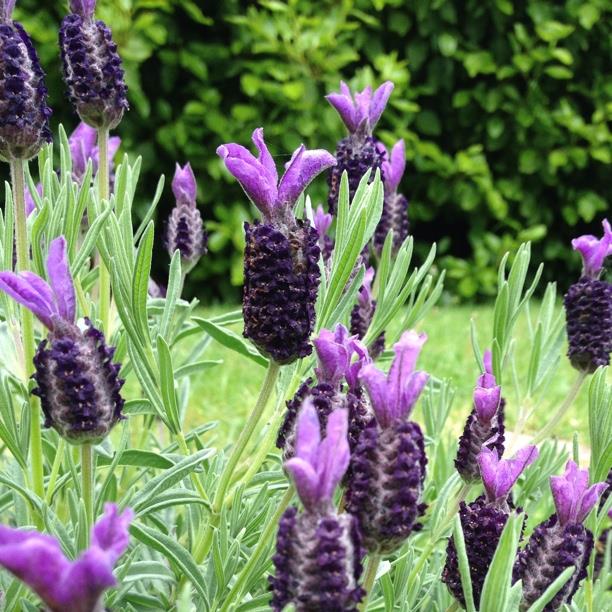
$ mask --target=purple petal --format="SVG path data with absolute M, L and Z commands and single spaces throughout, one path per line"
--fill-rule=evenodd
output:
M 316 463 L 317 450 L 321 440 L 320 423 L 317 411 L 311 399 L 307 398 L 303 403 L 298 416 L 296 442 L 296 456 L 312 465 Z
M 501 398 L 501 386 L 495 386 L 490 388 L 480 387 L 475 388 L 473 396 L 473 400 L 477 418 L 480 422 L 489 423 L 497 411 Z
M 400 139 L 393 147 L 391 152 L 390 161 L 383 162 L 382 167 L 386 189 L 390 192 L 396 192 L 405 170 L 406 161 L 405 152 L 405 143 L 403 139 Z
M 358 300 L 361 307 L 366 308 L 372 305 L 372 283 L 374 278 L 375 272 L 374 267 L 367 267 L 364 276 L 361 288 L 359 290 Z
M 396 409 L 395 418 L 405 418 L 409 415 L 420 396 L 430 377 L 428 373 L 421 371 L 417 371 L 412 374 L 404 384 L 401 393 L 400 401 Z
M 25 203 L 25 207 L 26 217 L 36 210 L 36 203 L 28 187 L 26 187 L 24 193 Z M 36 191 L 38 195 L 42 197 L 43 188 L 41 183 L 36 184 Z
M 68 561 L 62 552 L 58 542 L 50 536 L 34 532 L 23 532 L 0 525 L 0 564 L 29 586 L 51 609 L 58 610 L 62 609 L 61 590 L 61 582 L 70 565 Z
M 94 13 L 96 4 L 96 0 L 70 0 L 70 12 L 80 15 L 84 19 L 88 19 L 92 17 Z
M 324 237 L 329 229 L 333 220 L 333 216 L 329 213 L 325 213 L 323 208 L 320 204 L 316 210 L 313 218 L 314 226 L 318 233 L 320 238 Z
M 116 562 L 127 549 L 129 544 L 129 533 L 128 528 L 134 516 L 133 511 L 129 508 L 120 514 L 118 508 L 115 504 L 107 503 L 104 508 L 104 514 L 96 523 L 92 529 L 91 540 L 92 546 L 96 546 L 105 551 L 109 556 L 112 566 Z
M 12 15 L 14 8 L 15 4 L 15 0 L 2 0 L 0 3 L 0 22 L 4 20 L 8 22 L 12 20 Z
M 369 120 L 370 111 L 372 99 L 372 89 L 370 85 L 360 92 L 356 92 L 354 96 L 356 112 L 355 113 L 355 119 L 358 126 Z M 373 127 L 370 123 L 370 129 Z
M 67 256 L 66 242 L 64 237 L 60 236 L 51 242 L 48 252 L 47 263 L 47 271 L 51 287 L 54 294 L 58 312 L 60 317 L 69 322 L 74 324 L 76 312 L 76 300 L 74 287 Z
M 388 396 L 387 379 L 384 373 L 370 363 L 363 366 L 359 375 L 359 379 L 365 387 L 369 397 L 378 422 L 384 427 L 388 426 L 393 421 L 393 415 L 390 409 L 390 404 Z
M 69 145 L 72 161 L 72 170 L 74 175 L 80 178 L 84 175 L 88 160 L 93 159 L 96 146 L 97 133 L 96 129 L 82 122 L 81 122 L 69 137 Z
M 485 350 L 483 356 L 483 360 L 485 371 L 486 374 L 493 375 L 492 354 L 491 350 L 486 349 L 488 350 Z
M 369 355 L 367 347 L 358 339 L 353 339 L 351 343 L 351 350 L 353 355 L 356 355 L 357 359 L 350 364 L 345 374 L 346 381 L 351 389 L 356 389 L 359 383 L 359 376 L 362 369 L 366 364 L 371 363 L 371 359 Z
M 189 163 L 182 167 L 177 163 L 172 185 L 172 190 L 176 200 L 180 203 L 188 203 L 194 206 L 196 202 L 197 188 L 196 180 L 192 169 Z
M 332 411 L 328 418 L 326 436 L 319 447 L 317 466 L 318 485 L 317 490 L 319 503 L 327 503 L 332 501 L 334 491 L 342 479 L 348 467 L 350 458 L 350 451 L 347 437 L 348 425 L 348 410 L 340 408 Z
M 612 255 L 612 229 L 608 220 L 604 219 L 602 223 L 604 230 L 604 236 L 600 239 L 592 235 L 584 235 L 572 240 L 572 247 L 581 253 L 583 260 L 583 274 L 588 277 L 597 278 L 602 270 L 604 261 L 608 256 Z
M 369 109 L 369 122 L 372 129 L 376 125 L 386 106 L 390 96 L 394 88 L 394 84 L 390 81 L 387 81 L 380 86 L 373 94 Z
M 269 182 L 275 186 L 278 182 L 278 175 L 276 165 L 264 141 L 264 128 L 256 128 L 252 134 L 252 140 L 259 152 L 258 160 L 265 170 Z
M 349 91 L 349 94 L 343 93 L 331 93 L 326 96 L 327 101 L 336 109 L 346 127 L 352 133 L 356 131 L 359 125 L 357 119 L 355 106 Z M 341 83 L 341 89 L 342 86 L 346 87 L 345 83 Z
M 332 385 L 338 385 L 344 377 L 349 366 L 352 349 L 348 331 L 343 325 L 338 324 L 334 332 L 325 329 L 321 330 L 320 335 L 313 341 L 317 354 L 319 367 L 315 369 L 319 382 L 326 382 Z
M 309 463 L 297 457 L 293 457 L 284 463 L 284 468 L 291 476 L 295 485 L 296 490 L 305 508 L 312 510 L 316 508 L 318 501 L 318 478 L 314 467 Z
M 583 495 L 577 512 L 577 522 L 582 522 L 596 504 L 600 497 L 608 488 L 608 484 L 605 482 L 600 482 L 589 487 Z
M 403 333 L 399 340 L 394 346 L 395 357 L 389 371 L 388 380 L 388 392 L 391 396 L 391 405 L 395 406 L 394 412 L 399 413 L 405 408 L 401 405 L 403 398 L 404 388 L 414 370 L 418 357 L 424 344 L 427 340 L 427 335 L 424 333 L 420 334 L 413 330 L 410 330 Z
M 316 176 L 325 170 L 337 164 L 335 157 L 325 150 L 306 150 L 302 144 L 293 155 L 292 159 L 279 183 L 278 196 L 278 202 L 284 205 L 292 206 L 304 190 Z
M 271 216 L 278 198 L 278 192 L 276 184 L 271 182 L 263 165 L 245 148 L 238 144 L 228 143 L 217 148 L 217 153 L 225 163 L 227 169 L 238 181 L 247 195 L 259 210 L 267 217 Z
M 12 272 L 0 272 L 0 289 L 6 293 L 16 301 L 27 308 L 46 326 L 50 329 L 53 329 L 52 316 L 58 314 L 56 305 L 52 302 L 49 302 L 42 297 L 39 291 L 41 286 L 37 285 L 37 289 L 33 288 L 30 282 L 25 278 Z
M 500 460 L 496 451 L 484 447 L 477 457 L 483 482 L 489 502 L 494 502 L 505 499 L 510 490 L 524 470 L 538 457 L 538 449 L 534 446 L 529 446 L 519 450 L 510 460 Z

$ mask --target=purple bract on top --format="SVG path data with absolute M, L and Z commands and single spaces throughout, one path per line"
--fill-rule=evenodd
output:
M 120 365 L 112 362 L 115 349 L 106 345 L 103 334 L 86 319 L 84 329 L 76 325 L 76 303 L 74 286 L 69 267 L 65 237 L 60 237 L 51 242 L 48 252 L 47 265 L 48 283 L 32 272 L 0 272 L 0 289 L 31 311 L 49 330 L 48 338 L 40 343 L 34 358 L 35 373 L 33 377 L 39 386 L 31 392 L 40 397 L 46 426 L 52 426 L 68 441 L 75 444 L 96 443 L 102 440 L 120 418 L 124 402 L 119 392 L 124 382 L 119 376 Z
M 118 584 L 112 572 L 115 564 L 129 546 L 128 528 L 134 514 L 129 508 L 120 514 L 115 504 L 106 504 L 103 517 L 92 527 L 90 547 L 74 562 L 65 557 L 57 538 L 34 531 L 24 531 L 0 525 L 0 564 L 29 586 L 40 598 L 50 612 L 97 612 L 103 609 L 102 600 L 104 591 Z
M 604 219 L 602 223 L 604 231 L 603 238 L 598 238 L 592 235 L 584 235 L 572 240 L 572 247 L 581 254 L 583 261 L 583 275 L 590 278 L 598 278 L 601 272 L 606 257 L 612 256 L 612 228 L 608 220 Z
M 345 326 L 341 324 L 337 324 L 333 332 L 324 328 L 313 342 L 318 356 L 318 367 L 314 369 L 319 382 L 326 382 L 336 387 L 347 375 L 351 366 L 352 357 L 355 352 L 363 353 L 367 351 L 355 336 L 351 336 Z
M 76 182 L 81 183 L 85 174 L 89 160 L 92 160 L 92 175 L 96 176 L 99 165 L 99 150 L 97 144 L 97 131 L 86 123 L 81 122 L 69 137 L 69 144 L 72 162 L 72 172 L 73 178 Z M 112 161 L 121 143 L 120 137 L 111 137 L 108 141 L 107 155 L 112 174 Z

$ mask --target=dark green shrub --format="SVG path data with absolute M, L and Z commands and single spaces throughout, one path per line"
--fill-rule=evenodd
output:
M 289 152 L 303 140 L 307 145 L 332 149 L 342 134 L 341 123 L 322 98 L 343 77 L 360 86 L 391 78 L 397 85 L 378 134 L 387 144 L 404 136 L 409 160 L 403 190 L 410 197 L 412 228 L 423 250 L 431 240 L 439 242 L 450 290 L 465 299 L 493 294 L 499 257 L 526 239 L 534 241 L 535 257 L 546 260 L 549 278 L 558 278 L 563 290 L 578 270 L 579 260 L 569 249 L 569 238 L 586 230 L 600 232 L 596 223 L 610 207 L 612 80 L 608 64 L 612 53 L 612 6 L 609 0 L 583 0 L 514 2 L 366 0 L 313 2 L 307 0 L 203 3 L 196 0 L 101 0 L 99 14 L 112 25 L 125 61 L 133 108 L 119 129 L 127 150 L 144 155 L 144 176 L 152 196 L 157 175 L 172 175 L 175 160 L 190 160 L 199 179 L 201 208 L 211 231 L 210 254 L 191 275 L 191 292 L 201 297 L 237 297 L 241 276 L 242 221 L 250 216 L 238 186 L 224 175 L 214 149 L 226 140 L 246 143 L 254 126 L 263 125 L 274 152 Z M 59 76 L 55 34 L 64 7 L 42 9 L 34 0 L 20 0 L 18 13 L 35 39 L 48 74 L 55 120 L 75 125 Z M 165 218 L 173 200 L 167 188 L 158 213 Z M 325 184 L 319 180 L 312 193 L 323 201 Z M 157 258 L 159 276 L 165 270 L 164 256 Z

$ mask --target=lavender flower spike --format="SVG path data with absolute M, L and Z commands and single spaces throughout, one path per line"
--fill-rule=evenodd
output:
M 106 346 L 103 334 L 86 319 L 84 329 L 76 325 L 76 304 L 74 287 L 69 268 L 65 239 L 61 236 L 50 243 L 47 264 L 48 283 L 31 272 L 0 272 L 0 289 L 33 312 L 49 330 L 48 338 L 40 343 L 34 358 L 35 372 L 33 377 L 39 386 L 31 392 L 40 397 L 46 427 L 52 426 L 68 441 L 75 444 L 96 443 L 102 440 L 120 418 L 123 405 L 120 390 L 124 382 L 119 376 L 120 365 L 112 362 L 115 348 Z
M 44 144 L 51 141 L 51 132 L 49 126 L 50 109 L 47 104 L 47 91 L 44 81 L 44 75 L 38 56 L 30 38 L 20 23 L 12 20 L 12 14 L 15 4 L 15 0 L 0 0 L 0 157 L 8 161 L 16 159 L 26 160 L 36 155 Z
M 373 239 L 375 249 L 379 256 L 382 252 L 385 240 L 389 231 L 393 231 L 393 252 L 396 253 L 409 234 L 408 209 L 408 202 L 404 195 L 396 191 L 403 176 L 406 164 L 405 153 L 405 144 L 403 140 L 399 140 L 392 148 L 390 159 L 383 161 L 382 165 L 385 193 L 382 214 Z M 382 148 L 386 155 L 386 150 L 381 143 Z
M 599 278 L 606 257 L 612 255 L 612 229 L 607 219 L 603 221 L 604 235 L 601 239 L 588 235 L 580 237 L 572 241 L 573 248 L 581 252 L 583 259 L 583 274 L 579 281 L 570 286 L 564 298 L 567 325 L 568 345 L 568 356 L 572 364 L 577 370 L 592 373 L 600 366 L 609 365 L 612 348 L 612 284 Z
M 580 583 L 587 576 L 587 569 L 594 542 L 593 534 L 582 524 L 588 514 L 597 503 L 599 496 L 609 487 L 605 482 L 588 485 L 589 477 L 588 470 L 580 470 L 573 461 L 568 461 L 565 473 L 561 476 L 552 476 L 550 482 L 556 509 L 556 513 L 535 528 L 525 548 L 519 553 L 515 564 L 513 577 L 515 582 L 521 579 L 523 583 L 523 598 L 521 602 L 521 611 L 527 610 L 544 592 L 565 569 L 572 566 L 576 569 L 568 581 L 555 597 L 546 609 L 557 610 L 564 604 L 570 602 Z
M 419 397 L 429 378 L 427 373 L 420 371 L 414 371 L 417 358 L 427 338 L 426 334 L 413 331 L 406 331 L 394 346 L 395 358 L 387 376 L 372 364 L 365 365 L 362 371 L 360 377 L 370 397 L 377 418 L 382 427 L 387 427 L 397 420 L 406 418 Z
M 590 278 L 598 278 L 601 272 L 606 257 L 612 256 L 612 228 L 608 220 L 604 219 L 602 223 L 604 231 L 604 236 L 600 239 L 592 235 L 584 235 L 572 240 L 572 246 L 575 250 L 579 251 L 583 259 L 583 276 Z
M 253 131 L 252 138 L 259 153 L 257 158 L 244 147 L 233 143 L 222 145 L 216 150 L 227 168 L 239 182 L 248 196 L 262 213 L 263 223 L 245 224 L 246 241 L 244 266 L 245 280 L 243 299 L 244 335 L 256 345 L 262 353 L 280 364 L 286 364 L 312 353 L 309 337 L 314 327 L 316 295 L 320 278 L 318 232 L 306 221 L 296 220 L 292 211 L 294 203 L 305 188 L 320 172 L 335 163 L 333 156 L 324 150 L 308 151 L 302 146 L 295 151 L 280 182 L 273 159 L 263 139 L 263 127 Z
M 273 595 L 271 605 L 273 610 L 280 611 L 293 602 L 299 610 L 333 610 L 354 611 L 363 594 L 359 584 L 362 553 L 359 534 L 355 521 L 350 515 L 337 513 L 332 503 L 333 494 L 349 463 L 349 451 L 347 439 L 347 414 L 345 409 L 334 410 L 329 416 L 325 437 L 322 441 L 319 419 L 315 407 L 306 399 L 299 415 L 297 433 L 296 456 L 285 463 L 285 468 L 292 476 L 299 496 L 304 506 L 304 512 L 299 514 L 296 507 L 288 508 L 281 518 L 277 538 L 276 553 L 273 558 L 275 570 L 269 581 Z
M 111 31 L 104 22 L 94 19 L 95 0 L 70 0 L 70 14 L 64 18 L 61 25 L 59 39 L 64 76 L 72 104 L 83 121 L 95 129 L 113 129 L 118 125 L 129 106 L 126 98 L 127 88 L 124 81 L 124 73 L 120 56 L 117 52 L 117 47 L 113 40 Z
M 102 608 L 103 591 L 118 584 L 112 572 L 114 565 L 128 547 L 129 539 L 128 528 L 134 513 L 129 509 L 120 514 L 115 504 L 106 504 L 103 517 L 95 524 L 92 530 L 90 547 L 74 562 L 66 558 L 58 541 L 53 537 L 33 531 L 24 531 L 0 525 L 0 564 L 29 586 L 40 598 L 50 612 L 99 612 Z
M 202 219 L 196 204 L 197 186 L 194 174 L 189 163 L 182 167 L 177 163 L 172 186 L 173 193 L 176 199 L 176 205 L 173 209 L 168 221 L 166 235 L 166 242 L 168 253 L 172 256 L 175 250 L 179 250 L 183 266 L 187 271 L 193 268 L 200 258 L 207 251 L 207 235 L 204 229 Z
M 463 531 L 470 570 L 474 602 L 478 609 L 485 579 L 510 512 L 514 511 L 514 507 L 508 496 L 511 488 L 525 468 L 537 458 L 538 452 L 536 446 L 529 446 L 518 451 L 511 460 L 501 460 L 496 450 L 483 449 L 478 456 L 486 494 L 467 504 L 461 501 L 459 515 Z M 451 536 L 448 541 L 446 563 L 441 577 L 453 596 L 465 607 L 465 602 L 461 582 L 458 559 L 454 540 Z

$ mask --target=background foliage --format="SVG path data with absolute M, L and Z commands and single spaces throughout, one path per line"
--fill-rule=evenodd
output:
M 273 152 L 291 152 L 302 140 L 309 146 L 332 148 L 344 132 L 338 117 L 322 98 L 343 77 L 357 87 L 392 79 L 397 87 L 379 128 L 379 137 L 389 144 L 399 137 L 407 139 L 408 167 L 402 190 L 411 198 L 411 220 L 418 251 L 424 257 L 431 241 L 438 241 L 451 293 L 465 299 L 495 294 L 495 270 L 504 252 L 532 239 L 535 258 L 545 260 L 547 277 L 558 277 L 563 292 L 579 268 L 579 259 L 567 248 L 570 237 L 585 230 L 595 231 L 612 198 L 610 176 L 612 161 L 612 75 L 606 67 L 612 52 L 612 3 L 608 0 L 525 1 L 431 0 L 397 0 L 289 1 L 99 0 L 98 15 L 112 25 L 127 71 L 132 110 L 118 129 L 127 150 L 143 154 L 144 192 L 152 197 L 159 174 L 172 175 L 175 161 L 190 160 L 199 180 L 199 201 L 211 234 L 209 255 L 191 275 L 189 291 L 203 298 L 238 298 L 241 276 L 242 221 L 252 216 L 236 183 L 225 176 L 214 150 L 221 141 L 247 142 L 253 127 L 264 124 Z M 55 121 L 75 126 L 60 78 L 56 41 L 58 24 L 66 8 L 61 3 L 45 8 L 33 0 L 19 0 L 17 15 L 34 37 L 48 75 Z M 167 187 L 158 212 L 164 218 L 174 202 Z M 158 278 L 168 273 L 164 255 L 154 258 Z M 325 182 L 320 180 L 312 193 L 325 197 Z

